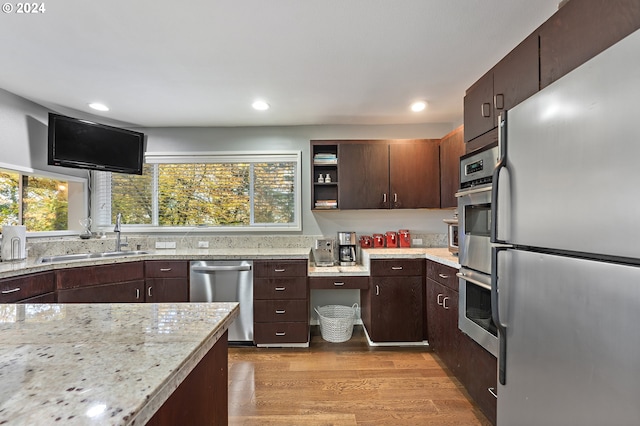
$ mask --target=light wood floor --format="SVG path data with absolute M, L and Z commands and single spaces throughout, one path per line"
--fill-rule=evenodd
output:
M 445 425 L 486 426 L 490 424 L 469 397 L 459 381 L 453 377 L 436 356 L 425 348 L 371 348 L 367 346 L 361 326 L 355 326 L 352 340 L 342 343 L 329 343 L 320 338 L 318 327 L 312 327 L 312 340 L 309 348 L 298 349 L 268 348 L 229 348 L 229 425 L 345 425 Z

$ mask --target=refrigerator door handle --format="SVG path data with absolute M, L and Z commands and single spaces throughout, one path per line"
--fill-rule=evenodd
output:
M 498 331 L 499 342 L 498 365 L 498 379 L 500 384 L 506 385 L 506 354 L 507 348 L 506 329 L 506 325 L 501 322 L 499 307 L 498 265 L 498 252 L 509 250 L 510 246 L 492 246 L 491 251 L 491 301 L 492 317 Z
M 507 169 L 507 156 L 506 133 L 507 123 L 506 125 L 507 111 L 504 111 L 498 115 L 498 152 L 499 157 L 498 162 L 494 170 L 492 180 L 491 209 L 491 220 L 490 239 L 491 243 L 504 243 L 506 242 L 498 239 L 498 203 L 499 181 L 499 177 L 501 169 Z

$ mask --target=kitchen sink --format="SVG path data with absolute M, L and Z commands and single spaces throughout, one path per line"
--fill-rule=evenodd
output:
M 120 251 L 96 253 L 88 253 L 70 254 L 41 257 L 36 260 L 36 264 L 45 263 L 61 262 L 77 260 L 108 258 L 124 257 L 148 254 L 152 253 L 149 251 L 135 250 L 137 251 Z

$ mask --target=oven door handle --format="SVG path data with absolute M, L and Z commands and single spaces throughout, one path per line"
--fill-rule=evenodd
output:
M 507 343 L 506 332 L 507 326 L 503 324 L 500 317 L 499 300 L 498 264 L 498 256 L 499 252 L 508 250 L 512 246 L 493 246 L 491 249 L 491 300 L 492 318 L 496 326 L 498 332 L 499 340 L 498 369 L 498 379 L 501 385 L 506 385 L 506 359 Z
M 456 275 L 459 278 L 472 283 L 481 287 L 487 290 L 491 290 L 491 285 L 472 278 L 463 273 L 458 272 Z
M 499 160 L 494 170 L 492 180 L 491 209 L 491 220 L 490 239 L 491 243 L 504 243 L 507 241 L 499 240 L 498 237 L 498 212 L 499 208 L 498 204 L 499 182 L 499 177 L 501 169 L 507 169 L 507 147 L 506 140 L 507 118 L 507 111 L 503 111 L 498 117 L 498 144 Z

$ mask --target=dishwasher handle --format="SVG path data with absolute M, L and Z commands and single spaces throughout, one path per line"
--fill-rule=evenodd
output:
M 250 271 L 253 267 L 250 265 L 233 265 L 229 266 L 193 266 L 191 269 L 192 272 L 207 273 L 213 273 L 221 271 Z

